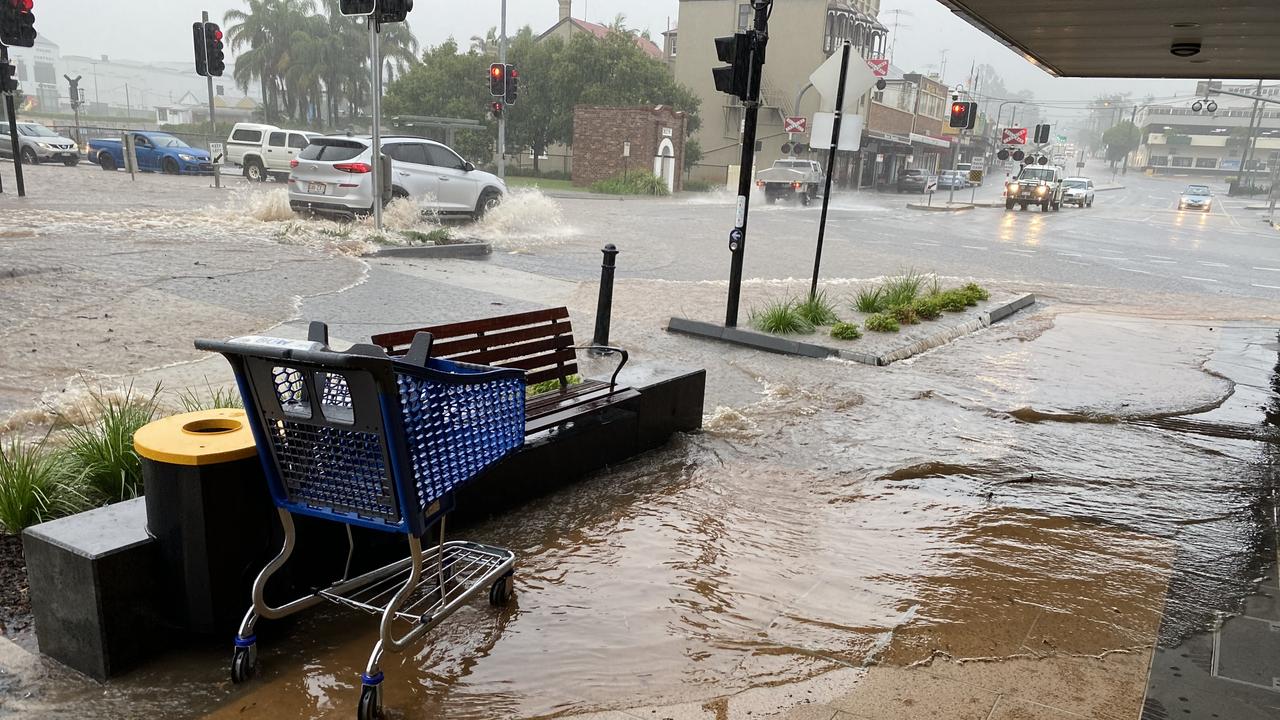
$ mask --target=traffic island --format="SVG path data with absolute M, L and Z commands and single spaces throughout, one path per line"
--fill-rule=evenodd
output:
M 971 210 L 976 206 L 972 203 L 946 203 L 938 205 L 932 205 L 913 203 L 907 203 L 906 207 L 910 209 L 934 212 L 955 212 Z
M 914 356 L 985 328 L 1033 305 L 1036 298 L 1031 294 L 1006 294 L 980 303 L 962 313 L 947 313 L 937 320 L 918 324 L 901 326 L 898 332 L 863 332 L 861 338 L 848 341 L 836 340 L 824 332 L 783 336 L 740 327 L 729 328 L 713 322 L 674 317 L 669 320 L 668 331 L 739 345 L 769 352 L 819 359 L 836 358 L 876 366 L 885 366 Z
M 487 259 L 492 253 L 491 244 L 482 242 L 458 242 L 449 244 L 427 245 L 397 246 L 382 247 L 368 256 L 376 257 L 422 258 L 429 259 Z

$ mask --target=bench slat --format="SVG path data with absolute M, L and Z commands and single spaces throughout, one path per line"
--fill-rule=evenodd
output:
M 603 390 L 607 394 L 609 387 L 607 383 L 595 380 L 587 380 L 563 390 L 544 392 L 529 398 L 526 402 L 526 417 L 537 417 L 554 411 L 563 405 L 581 402 L 591 398 L 586 396 L 599 393 Z
M 423 329 L 433 335 L 433 343 L 432 356 L 450 358 L 463 353 L 494 349 L 527 341 L 550 337 L 565 336 L 568 340 L 566 344 L 573 345 L 571 324 L 567 321 L 557 321 L 550 324 L 538 325 L 500 332 L 493 332 L 482 336 L 448 339 L 437 334 L 431 329 Z
M 623 388 L 614 393 L 574 405 L 563 410 L 535 418 L 528 418 L 526 422 L 526 435 L 531 435 L 601 409 L 640 396 L 639 392 L 630 388 Z
M 501 363 L 497 366 L 525 370 L 529 375 L 526 379 L 528 383 L 534 384 L 543 380 L 534 380 L 532 371 L 541 371 L 552 366 L 565 368 L 559 372 L 573 374 L 567 370 L 571 366 L 576 372 L 576 352 L 571 348 L 565 348 L 549 353 L 545 353 L 532 357 L 512 359 Z M 465 355 L 456 359 L 465 362 L 470 362 Z M 550 371 L 555 372 L 554 368 Z
M 450 355 L 440 354 L 436 357 L 443 357 L 469 363 L 500 366 L 509 366 L 510 362 L 524 359 L 547 358 L 543 365 L 552 365 L 557 364 L 556 353 L 572 346 L 571 339 L 565 336 L 557 336 L 503 347 Z M 542 365 L 538 365 L 528 369 L 540 369 Z

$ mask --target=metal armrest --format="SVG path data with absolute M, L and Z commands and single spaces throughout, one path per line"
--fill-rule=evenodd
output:
M 628 361 L 629 357 L 629 353 L 624 349 L 619 347 L 590 344 L 586 345 L 574 346 L 574 350 L 595 350 L 620 355 L 620 361 L 611 377 L 610 384 L 610 393 L 616 392 L 616 381 L 619 374 Z

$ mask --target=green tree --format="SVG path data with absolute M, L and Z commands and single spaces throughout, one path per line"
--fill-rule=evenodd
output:
M 488 163 L 492 157 L 497 125 L 489 122 L 488 111 L 491 99 L 486 81 L 489 58 L 474 51 L 459 54 L 456 42 L 451 39 L 425 52 L 421 62 L 387 86 L 384 107 L 386 116 L 412 115 L 457 118 L 478 120 L 487 123 L 483 132 L 458 132 L 454 146 L 459 153 L 478 164 Z
M 1106 159 L 1113 167 L 1130 152 L 1137 148 L 1140 140 L 1140 131 L 1132 122 L 1125 120 L 1108 129 L 1102 136 L 1102 141 L 1106 148 Z

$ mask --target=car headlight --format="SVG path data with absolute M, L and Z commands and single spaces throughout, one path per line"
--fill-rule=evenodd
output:
M 1012 192 L 1016 192 L 1018 188 L 1018 187 L 1017 183 L 1009 183 L 1007 186 L 1007 190 Z
M 46 149 L 53 149 L 52 147 L 49 143 L 41 142 L 37 142 L 36 144 L 40 147 Z
M 184 161 L 191 162 L 198 160 L 195 156 L 187 154 L 181 154 L 181 153 L 177 156 Z
M 1036 188 L 1038 189 L 1036 190 L 1037 194 L 1043 194 L 1047 191 L 1047 187 L 1042 185 Z

